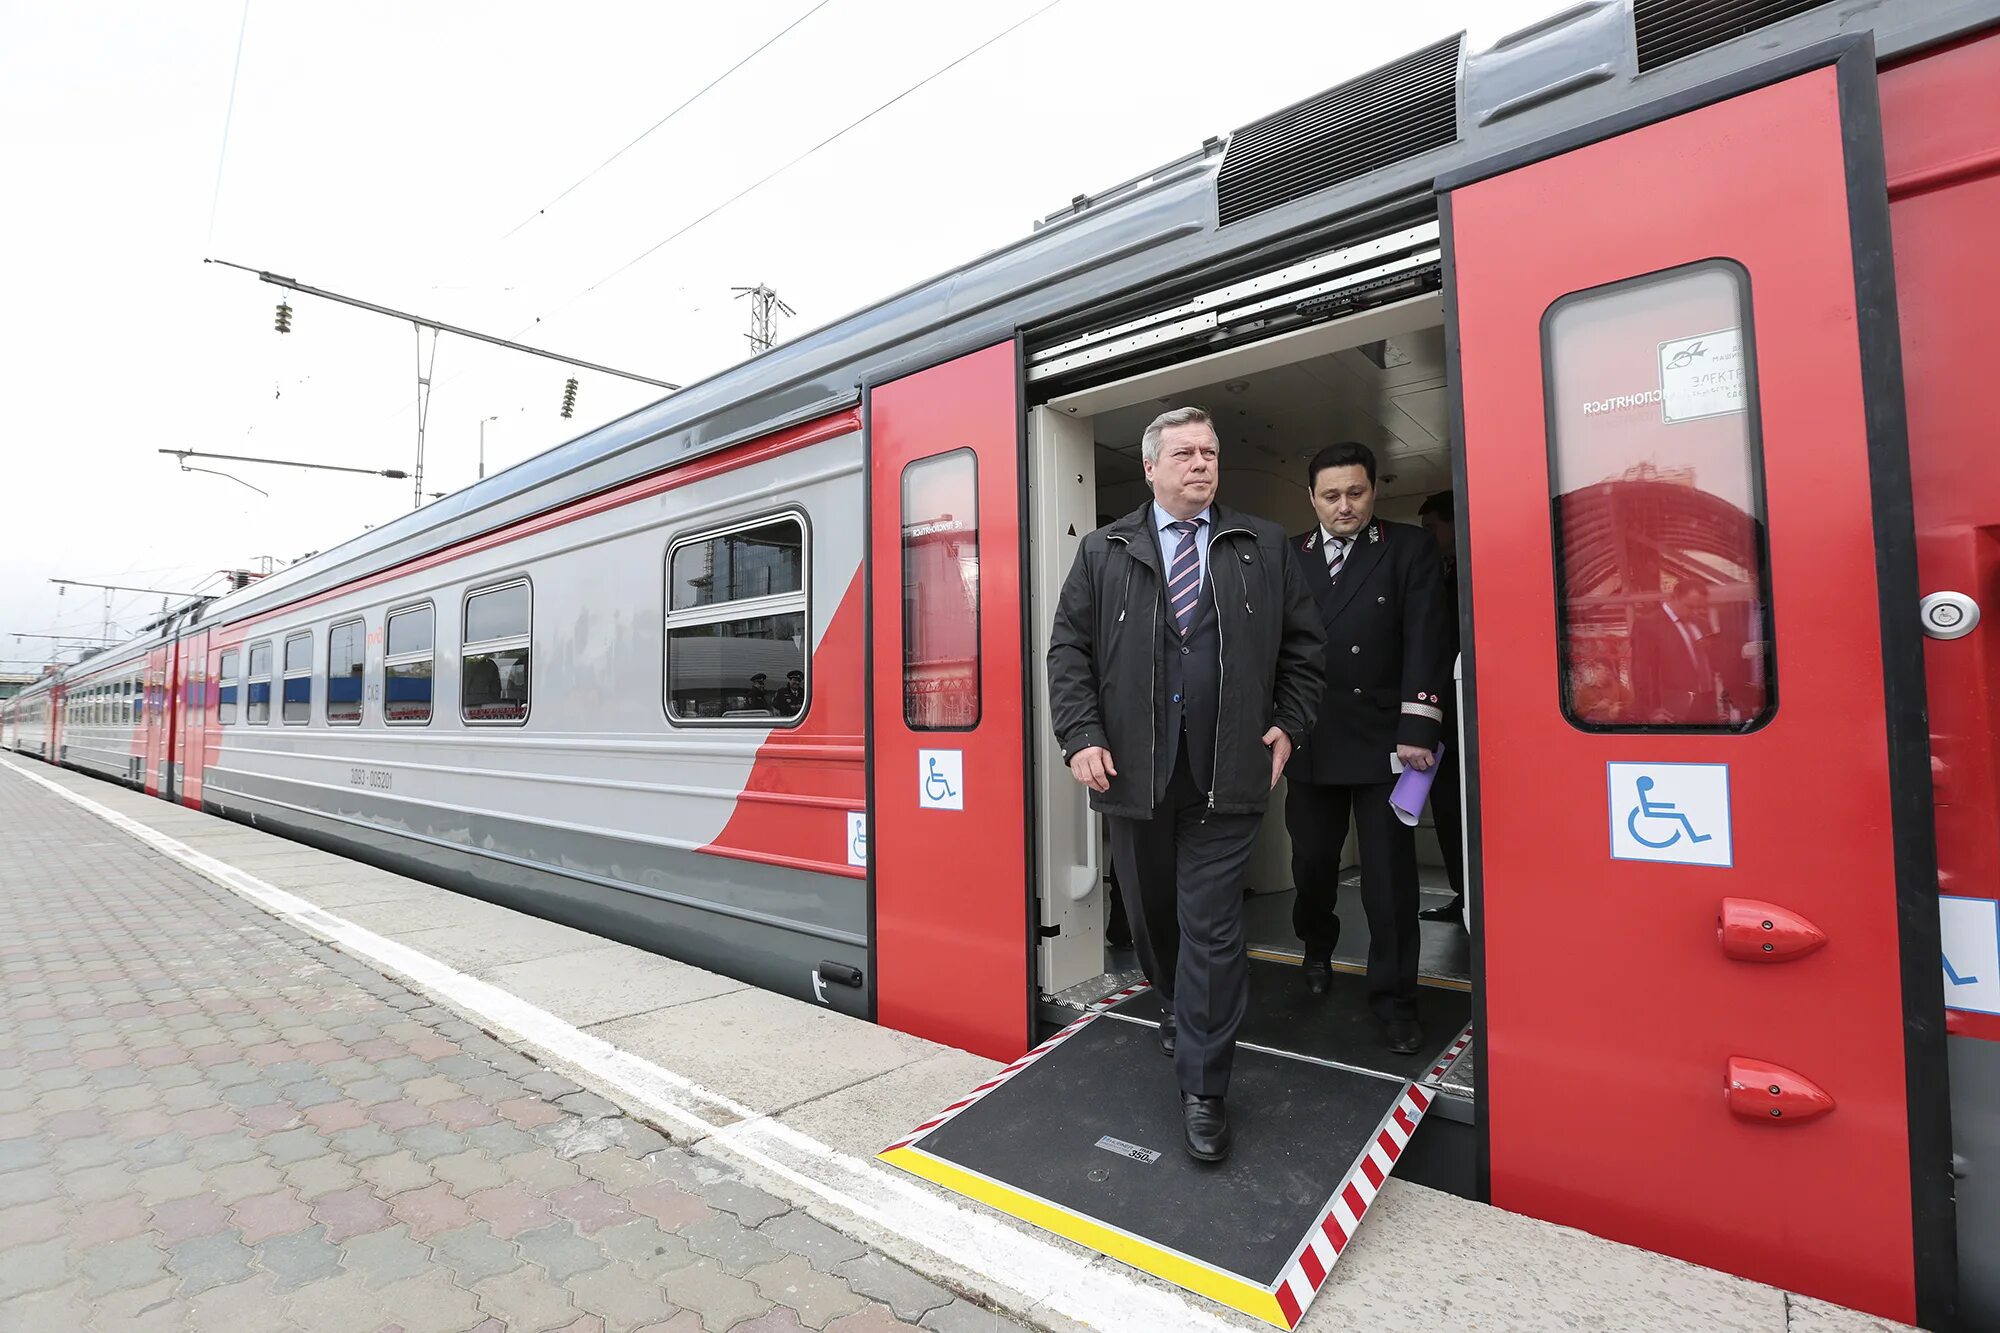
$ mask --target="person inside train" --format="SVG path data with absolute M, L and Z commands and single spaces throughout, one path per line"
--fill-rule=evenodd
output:
M 1420 904 L 1414 830 L 1399 819 L 1389 802 L 1401 769 L 1429 770 L 1441 739 L 1449 674 L 1443 565 L 1434 538 L 1410 525 L 1388 523 L 1374 515 L 1378 466 L 1372 450 L 1356 441 L 1320 449 L 1308 466 L 1308 497 L 1317 522 L 1289 542 L 1294 563 L 1313 588 L 1326 639 L 1326 695 L 1313 731 L 1293 752 L 1287 770 L 1286 825 L 1293 844 L 1294 928 L 1303 945 L 1305 985 L 1315 994 L 1326 994 L 1341 926 L 1336 910 L 1341 855 L 1351 817 L 1359 839 L 1362 904 L 1369 928 L 1366 994 L 1390 1051 L 1412 1054 L 1423 1042 L 1417 1011 Z
M 785 685 L 776 692 L 772 704 L 777 715 L 783 717 L 794 717 L 801 709 L 804 701 L 803 670 L 794 668 L 788 671 Z
M 1710 591 L 1706 583 L 1695 577 L 1683 577 L 1677 581 L 1666 599 L 1636 615 L 1631 636 L 1631 674 L 1635 712 L 1638 720 L 1661 725 L 1715 724 L 1722 717 L 1717 701 L 1717 673 L 1711 657 Z
M 1448 670 L 1460 654 L 1459 596 L 1455 526 L 1455 500 L 1453 491 L 1447 490 L 1431 494 L 1419 509 L 1418 520 L 1436 541 L 1444 569 L 1445 630 L 1447 685 L 1444 694 L 1442 732 L 1443 750 L 1430 791 L 1430 810 L 1453 897 L 1447 905 L 1421 910 L 1419 918 L 1463 925 L 1465 900 L 1462 819 L 1455 685 Z
M 1047 656 L 1051 720 L 1066 763 L 1107 823 L 1120 885 L 1131 893 L 1129 921 L 1141 965 L 1169 1012 L 1159 1031 L 1161 1046 L 1174 1059 L 1187 1152 L 1202 1162 L 1226 1158 L 1231 1138 L 1225 1109 L 1236 1039 L 1249 1000 L 1243 905 L 1253 847 L 1267 803 L 1295 743 L 1311 729 L 1323 683 L 1324 639 L 1309 590 L 1276 524 L 1217 504 L 1219 440 L 1207 412 L 1187 406 L 1161 414 L 1143 432 L 1140 453 L 1153 498 L 1132 513 L 1084 537 L 1061 592 Z

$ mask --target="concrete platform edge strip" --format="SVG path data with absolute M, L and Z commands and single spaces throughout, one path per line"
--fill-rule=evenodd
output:
M 746 1163 L 902 1241 L 906 1249 L 942 1260 L 950 1269 L 982 1275 L 1015 1297 L 1016 1315 L 1043 1307 L 1070 1320 L 1104 1330 L 1228 1329 L 1230 1324 L 1178 1297 L 1096 1264 L 1094 1259 L 1016 1230 L 977 1210 L 928 1192 L 897 1174 L 837 1150 L 650 1061 L 615 1046 L 506 991 L 318 907 L 38 773 L 2 757 L 0 765 L 70 801 L 191 869 L 280 917 L 430 991 L 493 1027 L 588 1073 L 663 1121 L 675 1123 Z

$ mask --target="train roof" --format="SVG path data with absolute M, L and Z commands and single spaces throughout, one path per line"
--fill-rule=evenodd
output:
M 645 474 L 856 403 L 864 387 L 1058 321 L 1130 309 L 1205 270 L 1299 254 L 1432 214 L 1437 177 L 1835 36 L 1872 33 L 1881 60 L 1906 55 L 2000 20 L 1999 0 L 1585 0 L 1474 52 L 1459 34 L 1210 141 L 1190 154 L 1094 195 L 1078 196 L 1017 241 L 777 347 L 235 592 L 188 610 L 182 622 L 226 623 L 332 589 Z M 92 661 L 70 671 L 86 675 L 103 665 Z

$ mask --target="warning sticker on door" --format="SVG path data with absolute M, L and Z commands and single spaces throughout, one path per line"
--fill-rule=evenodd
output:
M 1659 344 L 1661 404 L 1664 420 L 1670 424 L 1743 411 L 1747 395 L 1747 376 L 1740 329 L 1730 328 Z

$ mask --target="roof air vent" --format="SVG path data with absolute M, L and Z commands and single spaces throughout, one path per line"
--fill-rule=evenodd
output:
M 1633 11 L 1640 73 L 1646 72 L 1819 7 L 1829 0 L 1635 0 Z
M 1456 111 L 1460 37 L 1455 36 L 1252 124 L 1232 136 L 1217 182 L 1220 224 L 1225 226 L 1421 153 L 1453 143 L 1457 137 Z

